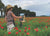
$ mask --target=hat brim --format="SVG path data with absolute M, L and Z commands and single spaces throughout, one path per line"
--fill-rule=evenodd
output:
M 9 8 L 13 8 L 15 7 L 11 7 Z M 9 9 L 8 7 L 7 9 Z

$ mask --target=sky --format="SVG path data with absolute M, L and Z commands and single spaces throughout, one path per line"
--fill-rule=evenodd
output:
M 18 5 L 18 7 L 22 7 L 20 8 L 24 9 L 36 12 L 36 16 L 45 15 L 50 15 L 50 0 L 2 0 L 2 1 L 5 5 L 6 6 L 10 4 L 10 5 L 15 6 L 13 5 Z

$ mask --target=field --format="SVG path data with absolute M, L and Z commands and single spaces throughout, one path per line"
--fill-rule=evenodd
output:
M 6 23 L 4 20 L 4 18 L 0 18 L 0 36 L 50 36 L 50 17 L 26 17 L 26 22 L 22 23 L 22 28 L 18 25 L 20 25 L 20 21 L 19 23 L 18 19 L 15 19 L 15 26 L 16 26 L 11 32 L 7 32 L 7 28 Z

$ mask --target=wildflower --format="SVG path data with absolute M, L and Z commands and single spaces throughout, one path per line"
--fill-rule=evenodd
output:
M 18 30 L 18 28 L 15 29 Z
M 18 27 L 13 28 L 16 29 Z
M 29 35 L 29 33 L 27 31 L 27 35 Z
M 35 32 L 38 32 L 38 28 L 37 28 L 33 30 L 37 31 Z
M 0 26 L 1 28 L 1 24 Z
M 27 27 L 24 28 L 27 29 Z
M 11 34 L 11 32 L 8 32 L 8 34 Z
M 26 32 L 26 30 L 23 31 Z
M 21 30 L 18 31 L 21 32 Z
M 16 26 L 15 28 L 17 28 Z
M 2 23 L 1 20 L 0 23 Z
M 44 27 L 43 29 L 45 29 Z
M 35 31 L 38 32 L 38 29 Z
M 18 34 L 18 32 L 15 33 Z
M 31 26 L 29 25 L 28 25 L 29 27 Z
M 37 30 L 35 29 L 34 29 L 35 31 Z
M 30 30 L 30 27 L 27 29 Z
M 2 27 L 0 28 L 4 29 L 4 27 Z
M 38 29 L 37 27 L 36 29 Z
M 42 27 L 41 26 L 41 28 L 42 28 Z
M 44 27 L 49 28 L 47 26 Z

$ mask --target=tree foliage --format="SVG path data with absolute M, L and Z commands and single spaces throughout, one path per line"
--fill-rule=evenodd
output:
M 3 3 L 2 4 L 1 0 L 0 1 L 0 6 L 1 16 L 2 18 L 2 12 L 4 11 L 4 7 L 5 7 Z
M 17 5 L 15 5 L 12 11 L 13 11 L 13 12 L 16 16 L 20 16 L 20 13 L 24 13 L 26 17 L 35 17 L 36 15 L 36 13 L 34 12 L 32 12 L 28 10 L 23 9 L 25 10 L 23 10 L 20 6 L 18 9 Z
M 1 1 L 1 0 L 0 1 L 0 11 L 3 7 L 4 10 L 4 5 Z

